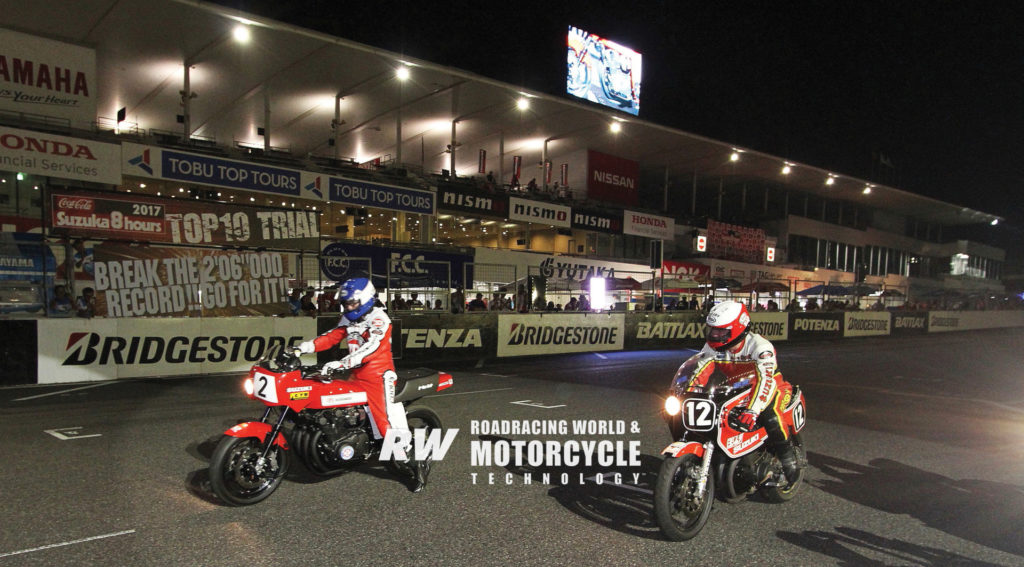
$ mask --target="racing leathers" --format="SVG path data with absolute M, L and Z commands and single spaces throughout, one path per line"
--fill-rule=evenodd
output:
M 699 383 L 706 383 L 718 364 L 729 365 L 752 365 L 756 371 L 752 390 L 753 398 L 743 412 L 746 416 L 741 415 L 740 422 L 752 427 L 756 421 L 767 430 L 769 443 L 778 455 L 788 479 L 794 479 L 799 467 L 788 433 L 782 425 L 783 399 L 779 395 L 780 388 L 785 382 L 777 366 L 776 351 L 771 342 L 756 333 L 748 332 L 743 341 L 731 349 L 719 351 L 706 344 L 700 352 L 700 360 L 696 374 Z M 743 417 L 749 417 L 749 423 L 745 423 Z
M 357 382 L 365 389 L 375 437 L 379 439 L 385 436 L 389 428 L 408 430 L 404 406 L 394 402 L 396 375 L 391 349 L 392 331 L 391 320 L 383 309 L 374 306 L 366 315 L 354 322 L 343 316 L 337 327 L 321 335 L 312 341 L 316 352 L 326 350 L 345 340 L 348 354 L 339 361 L 338 368 L 353 369 L 349 380 Z

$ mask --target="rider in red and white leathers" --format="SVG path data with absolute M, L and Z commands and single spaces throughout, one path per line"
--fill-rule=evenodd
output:
M 754 397 L 747 407 L 739 414 L 737 420 L 745 431 L 752 431 L 762 425 L 767 430 L 769 441 L 780 461 L 788 479 L 793 479 L 800 469 L 790 438 L 782 425 L 781 415 L 783 411 L 778 387 L 785 382 L 778 369 L 775 349 L 771 342 L 759 335 L 749 331 L 750 317 L 743 303 L 727 301 L 714 306 L 707 317 L 706 343 L 701 352 L 696 376 L 706 382 L 718 363 L 736 363 L 753 365 L 756 371 L 756 380 L 753 386 Z
M 327 350 L 345 340 L 348 353 L 340 360 L 326 363 L 320 372 L 325 376 L 338 369 L 352 370 L 349 380 L 357 383 L 366 391 L 372 428 L 376 439 L 383 439 L 390 429 L 409 432 L 403 404 L 394 401 L 397 376 L 391 351 L 392 331 L 391 319 L 383 309 L 375 306 L 375 290 L 368 278 L 351 278 L 340 285 L 339 296 L 343 315 L 337 327 L 312 340 L 301 343 L 298 347 L 300 352 L 309 353 Z M 427 464 L 418 462 L 414 470 L 417 482 L 416 491 L 421 490 L 426 483 Z M 407 461 L 406 448 L 396 447 L 396 460 Z

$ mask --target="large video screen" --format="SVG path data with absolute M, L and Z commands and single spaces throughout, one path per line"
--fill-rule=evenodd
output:
M 575 27 L 569 26 L 567 40 L 567 79 L 566 88 L 568 94 L 636 115 L 638 115 L 641 80 L 641 54 L 634 50 Z

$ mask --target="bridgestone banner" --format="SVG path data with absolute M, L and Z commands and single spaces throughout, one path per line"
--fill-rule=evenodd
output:
M 550 314 L 546 315 L 498 315 L 498 326 L 497 357 L 623 350 L 624 344 L 624 314 Z
M 751 331 L 760 335 L 771 341 L 783 341 L 789 339 L 789 314 L 784 312 L 756 312 L 751 314 Z
M 38 321 L 39 367 L 39 383 L 49 383 L 159 376 L 174 376 L 247 371 L 266 349 L 274 345 L 294 345 L 315 335 L 314 319 L 308 318 L 274 318 L 165 319 L 43 319 Z
M 874 336 L 882 336 L 891 334 L 891 314 L 888 312 L 874 312 L 867 311 L 863 312 L 844 312 L 844 336 L 849 337 Z
M 95 248 L 93 268 L 96 294 L 96 314 L 106 317 L 176 316 L 219 317 L 245 315 L 272 315 L 288 313 L 288 255 L 278 252 L 241 252 L 182 248 L 163 248 L 107 244 Z

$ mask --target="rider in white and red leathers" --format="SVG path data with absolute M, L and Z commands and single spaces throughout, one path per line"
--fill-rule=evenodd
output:
M 782 425 L 779 393 L 779 387 L 783 380 L 782 374 L 778 371 L 775 349 L 771 342 L 759 335 L 749 331 L 750 317 L 745 306 L 739 302 L 727 301 L 714 306 L 707 317 L 706 343 L 701 352 L 696 375 L 706 380 L 715 369 L 716 363 L 748 363 L 754 366 L 757 380 L 753 386 L 754 397 L 736 418 L 746 432 L 762 426 L 767 430 L 769 441 L 780 461 L 788 479 L 794 479 L 800 468 L 788 434 Z
M 299 352 L 309 353 L 327 350 L 345 340 L 348 354 L 340 360 L 326 363 L 320 372 L 325 376 L 338 369 L 347 370 L 352 369 L 349 379 L 365 389 L 375 437 L 382 440 L 390 429 L 409 431 L 404 406 L 394 401 L 395 385 L 397 378 L 391 350 L 392 334 L 391 320 L 384 310 L 375 306 L 375 288 L 367 277 L 349 278 L 339 288 L 339 300 L 343 314 L 338 326 L 314 339 L 298 345 Z M 415 469 L 417 484 L 414 490 L 418 492 L 425 486 L 428 464 L 417 461 Z M 398 449 L 399 460 L 406 460 Z

